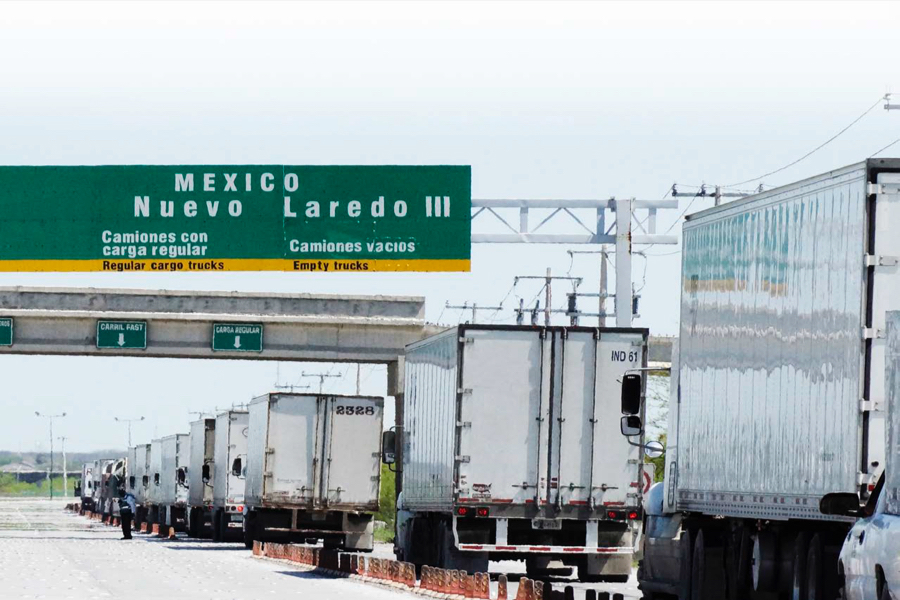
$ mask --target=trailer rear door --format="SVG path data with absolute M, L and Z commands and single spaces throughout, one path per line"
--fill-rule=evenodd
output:
M 544 339 L 543 330 L 462 329 L 459 402 L 457 430 L 459 454 L 455 457 L 458 467 L 458 501 L 487 501 L 510 504 L 526 504 L 545 501 L 546 472 L 547 450 L 550 382 L 551 339 Z
M 320 399 L 313 396 L 285 397 L 274 396 L 269 402 L 268 442 L 266 449 L 265 501 L 283 501 L 289 498 L 309 500 L 317 496 L 318 467 L 317 448 L 321 446 L 320 435 Z
M 379 496 L 381 434 L 383 418 L 383 400 L 379 398 L 326 397 L 321 404 L 325 412 L 325 426 L 323 480 L 318 497 L 325 507 L 342 507 L 377 508 Z
M 597 347 L 596 380 L 596 398 L 593 413 L 594 422 L 591 485 L 591 495 L 594 506 L 638 506 L 643 483 L 640 469 L 641 457 L 640 438 L 628 439 L 621 435 L 620 427 L 621 411 L 621 379 L 628 370 L 640 368 L 646 364 L 645 345 L 642 333 L 602 332 Z

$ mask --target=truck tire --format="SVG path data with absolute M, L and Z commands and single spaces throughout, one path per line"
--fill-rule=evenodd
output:
M 254 519 L 251 512 L 244 515 L 243 530 L 242 528 L 243 536 L 243 541 L 246 549 L 252 549 L 253 547 L 255 537 L 254 532 Z
M 706 572 L 706 559 L 705 536 L 702 528 L 697 533 L 694 542 L 691 563 L 691 600 L 705 600 L 706 584 L 705 586 Z
M 685 528 L 682 532 L 679 544 L 679 551 L 680 575 L 679 579 L 680 587 L 678 591 L 678 600 L 691 600 L 692 588 L 692 561 L 693 555 L 692 536 L 689 530 Z
M 439 558 L 437 567 L 445 569 L 464 571 L 471 575 L 477 573 L 487 573 L 489 560 L 487 553 L 469 552 L 458 551 L 454 546 L 453 534 L 449 523 L 443 522 L 438 522 Z
M 818 533 L 810 539 L 808 546 L 806 565 L 807 593 L 805 600 L 825 600 L 826 596 L 823 593 L 822 546 Z
M 792 573 L 792 579 L 791 600 L 807 600 L 807 556 L 809 549 L 809 537 L 807 532 L 799 532 L 795 540 L 794 547 Z
M 200 538 L 200 524 L 199 522 L 202 518 L 202 514 L 197 508 L 190 508 L 188 514 L 188 535 L 192 538 Z

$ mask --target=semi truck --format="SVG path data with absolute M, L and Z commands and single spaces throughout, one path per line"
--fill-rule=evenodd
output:
M 188 470 L 190 447 L 189 434 L 175 434 L 160 439 L 161 458 L 160 483 L 158 490 L 159 524 L 171 527 L 178 531 L 184 531 L 186 527 L 186 512 L 188 492 Z
M 190 436 L 190 461 L 188 471 L 188 494 L 187 527 L 190 536 L 195 538 L 209 537 L 212 526 L 213 489 L 214 481 L 214 456 L 216 425 L 216 418 L 202 418 L 191 423 Z
M 215 432 L 214 459 L 216 467 L 214 473 L 212 512 L 212 536 L 214 541 L 222 541 L 243 540 L 243 530 L 246 465 L 248 443 L 249 413 L 243 410 L 228 410 L 217 415 L 215 422 Z
M 644 482 L 641 428 L 635 426 L 643 417 L 648 338 L 646 329 L 462 325 L 408 346 L 405 355 L 404 402 L 399 452 L 402 464 L 402 492 L 399 497 L 395 549 L 399 561 L 486 573 L 489 560 L 524 560 L 530 575 L 546 575 L 551 570 L 576 567 L 582 579 L 624 581 L 629 577 L 638 540 Z M 621 381 L 637 394 L 637 403 L 622 404 Z M 386 433 L 385 447 L 391 448 L 394 431 Z
M 807 600 L 835 598 L 842 584 L 837 556 L 853 519 L 821 512 L 820 503 L 829 494 L 852 494 L 860 505 L 868 499 L 884 466 L 885 314 L 900 298 L 900 238 L 890 225 L 900 222 L 900 159 L 871 159 L 690 215 L 683 226 L 679 352 L 673 362 L 665 481 L 649 492 L 639 584 L 646 599 L 672 593 L 680 598 L 792 598 Z
M 249 406 L 249 438 L 246 469 L 246 511 L 244 521 L 245 543 L 249 546 L 254 541 L 301 541 L 322 540 L 325 546 L 365 551 L 372 550 L 374 542 L 374 515 L 379 505 L 383 401 L 380 397 L 272 393 L 254 399 Z M 243 462 L 227 466 L 231 473 L 241 472 Z

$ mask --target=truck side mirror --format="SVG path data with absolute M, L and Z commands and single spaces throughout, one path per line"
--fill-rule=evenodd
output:
M 135 487 L 136 481 L 136 477 L 132 475 L 132 476 L 129 477 L 129 487 L 132 489 L 136 488 Z
M 202 467 L 202 479 L 204 483 L 208 483 L 210 480 L 210 465 L 205 463 Z
M 149 484 L 149 476 L 145 475 L 142 478 L 142 483 L 143 487 L 147 487 Z M 90 488 L 90 483 L 89 486 Z
M 821 513 L 825 515 L 831 515 L 853 517 L 859 517 L 861 514 L 860 502 L 858 496 L 853 493 L 829 493 L 821 498 L 819 508 Z
M 621 388 L 621 413 L 627 415 L 634 415 L 640 413 L 641 404 L 642 388 L 643 388 L 641 375 L 637 373 L 630 373 L 623 376 Z
M 382 463 L 389 465 L 394 464 L 396 460 L 396 431 L 384 431 L 382 437 Z
M 238 477 L 242 476 L 242 461 L 240 457 L 236 457 L 233 462 L 231 471 L 233 476 Z
M 159 473 L 155 473 L 154 476 L 154 485 L 159 486 L 160 480 L 160 478 Z
M 639 416 L 632 415 L 622 416 L 620 423 L 620 429 L 623 436 L 639 436 L 642 432 L 642 422 Z
M 182 486 L 187 487 L 187 468 L 183 467 L 177 470 L 176 475 L 177 479 L 177 483 Z
M 649 441 L 644 446 L 644 453 L 647 458 L 654 459 L 661 457 L 665 451 L 665 447 L 661 442 L 657 441 Z

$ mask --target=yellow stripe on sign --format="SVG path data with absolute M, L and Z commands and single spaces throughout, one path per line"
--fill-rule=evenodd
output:
M 135 260 L 125 259 L 103 260 L 92 259 L 78 260 L 0 260 L 0 272 L 134 272 L 153 273 L 166 272 L 267 271 L 300 272 L 440 272 L 467 272 L 471 270 L 471 261 L 467 259 L 417 259 L 411 260 L 369 259 L 207 259 L 147 259 Z

